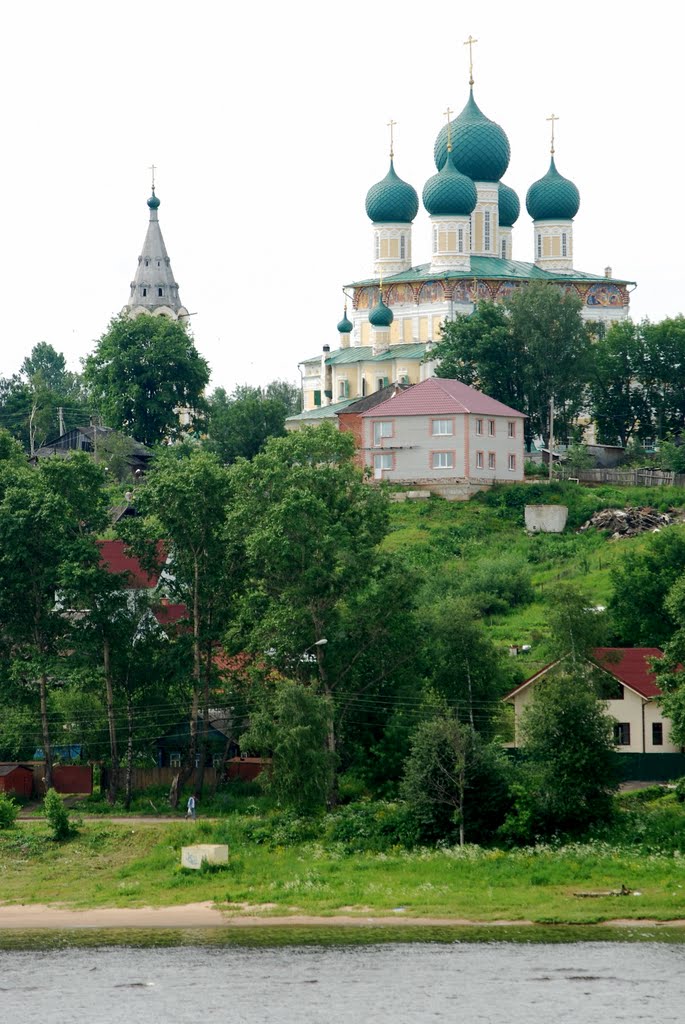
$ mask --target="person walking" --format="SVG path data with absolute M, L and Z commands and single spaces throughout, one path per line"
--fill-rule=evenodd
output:
M 195 796 L 191 793 L 188 799 L 186 817 L 192 820 L 196 820 L 196 803 Z

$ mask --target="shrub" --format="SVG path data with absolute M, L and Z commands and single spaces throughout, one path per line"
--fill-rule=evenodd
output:
M 13 798 L 4 793 L 0 793 L 0 829 L 7 829 L 12 827 L 16 819 L 18 812 L 18 807 Z
M 325 817 L 325 837 L 327 841 L 343 843 L 349 852 L 375 851 L 380 852 L 395 846 L 410 847 L 417 843 L 419 836 L 419 828 L 411 809 L 406 803 L 393 803 L 381 801 L 361 801 L 341 808 Z
M 47 823 L 50 830 L 55 841 L 62 841 L 68 838 L 72 833 L 73 829 L 69 817 L 68 811 L 64 804 L 62 799 L 53 788 L 46 793 L 44 800 L 44 807 Z
M 685 775 L 676 781 L 675 789 L 677 800 L 682 803 L 685 802 Z
M 257 844 L 271 847 L 296 845 L 300 843 L 313 841 L 320 838 L 322 829 L 322 819 L 318 817 L 301 817 L 290 811 L 285 811 L 260 818 L 245 825 L 244 832 L 246 839 Z

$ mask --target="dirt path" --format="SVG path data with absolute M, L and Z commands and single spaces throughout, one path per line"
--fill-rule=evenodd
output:
M 85 910 L 72 910 L 62 907 L 36 904 L 22 905 L 0 904 L 0 929 L 54 929 L 165 928 L 179 929 L 212 927 L 217 928 L 317 926 L 324 927 L 351 927 L 358 928 L 403 926 L 420 927 L 531 927 L 536 923 L 529 920 L 505 920 L 481 921 L 458 918 L 387 916 L 365 916 L 339 915 L 328 917 L 308 915 L 276 916 L 258 916 L 251 914 L 226 915 L 211 902 L 203 902 L 171 907 L 153 908 L 97 908 Z M 685 920 L 660 921 L 649 919 L 615 919 L 601 923 L 595 927 L 685 927 Z

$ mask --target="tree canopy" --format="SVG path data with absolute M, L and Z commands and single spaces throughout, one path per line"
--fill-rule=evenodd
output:
M 92 405 L 103 417 L 106 425 L 130 434 L 139 441 L 151 445 L 180 436 L 184 428 L 180 421 L 180 413 L 187 415 L 192 430 L 204 408 L 204 391 L 210 378 L 207 361 L 200 356 L 184 324 L 164 317 L 144 314 L 132 319 L 124 315 L 114 318 L 84 363 L 84 379 Z

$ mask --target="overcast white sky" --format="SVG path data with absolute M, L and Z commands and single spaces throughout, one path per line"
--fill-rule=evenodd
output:
M 337 342 L 336 324 L 342 312 L 341 285 L 370 273 L 372 233 L 364 211 L 365 192 L 388 170 L 387 120 L 396 119 L 396 169 L 420 191 L 433 170 L 432 147 L 447 105 L 460 111 L 468 94 L 467 36 L 474 35 L 475 96 L 483 112 L 506 129 L 513 154 L 505 179 L 520 195 L 548 169 L 549 112 L 557 115 L 557 165 L 581 190 L 581 207 L 575 222 L 575 266 L 599 274 L 610 264 L 615 274 L 637 281 L 632 315 L 657 319 L 683 311 L 683 86 L 682 9 L 675 2 L 495 1 L 484 3 L 348 0 L 344 5 L 298 0 L 287 3 L 213 3 L 206 1 L 33 2 L 2 5 L 0 80 L 4 145 L 0 162 L 0 279 L 4 293 L 0 374 L 15 372 L 36 341 L 46 340 L 65 353 L 73 369 L 126 301 L 146 229 L 150 163 L 156 163 L 162 229 L 199 348 L 211 364 L 214 386 L 298 377 L 297 361 Z M 532 229 L 525 208 L 514 230 L 514 258 L 532 259 Z M 428 217 L 421 209 L 414 226 L 414 263 L 429 259 Z

